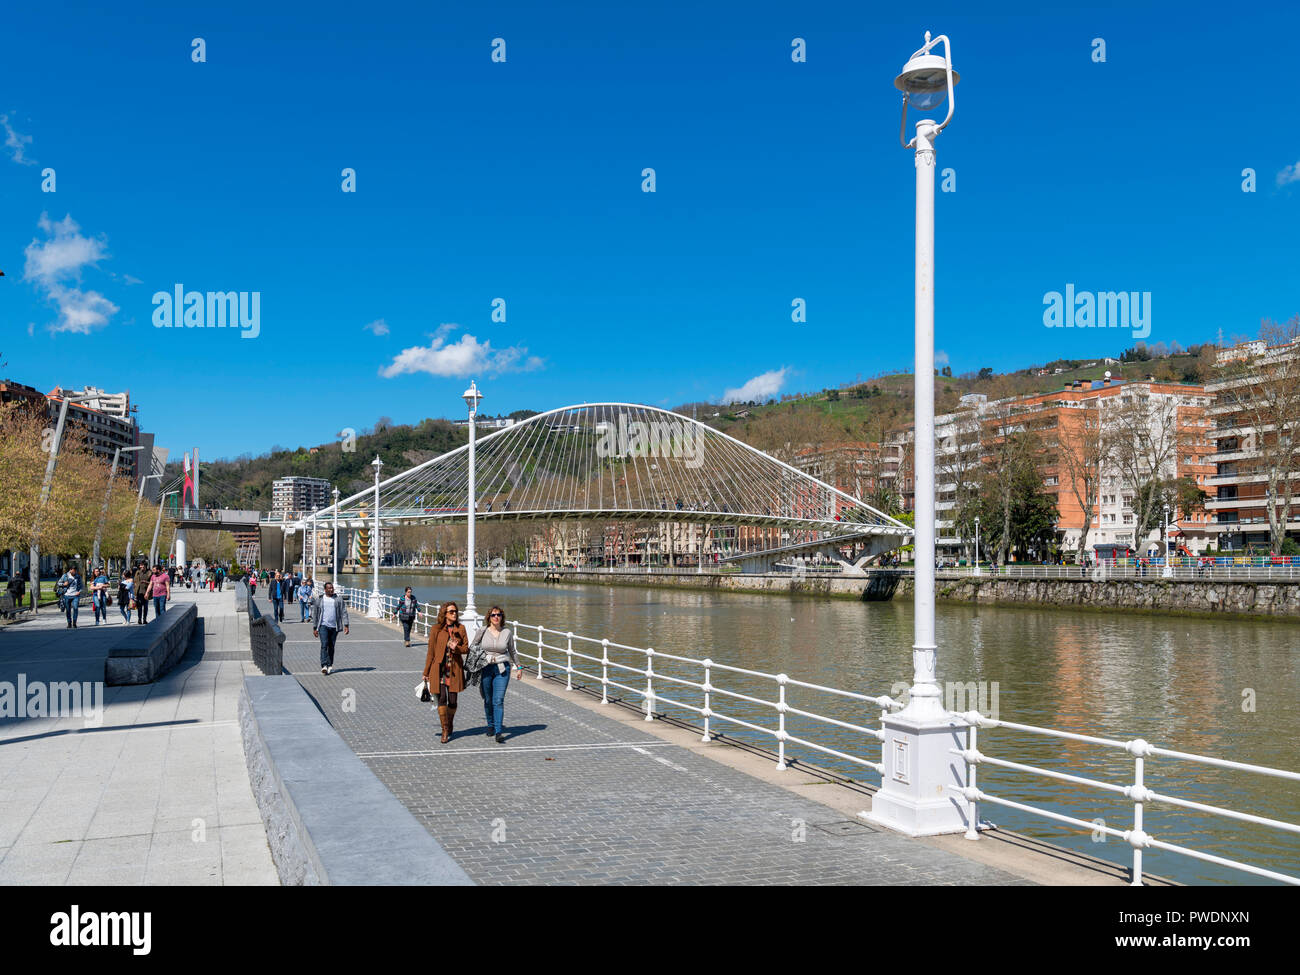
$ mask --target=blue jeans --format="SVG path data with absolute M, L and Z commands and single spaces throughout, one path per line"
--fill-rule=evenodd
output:
M 68 624 L 76 625 L 79 609 L 79 596 L 70 596 L 65 598 L 65 611 Z
M 300 622 L 305 622 L 309 619 L 310 613 L 310 602 L 303 601 L 299 601 L 300 609 Z
M 153 599 L 155 618 L 160 617 L 165 610 L 166 596 L 154 596 Z
M 284 615 L 284 600 L 273 598 L 271 600 L 273 611 L 273 619 L 277 622 L 283 621 Z
M 510 678 L 511 672 L 509 663 L 504 674 L 498 672 L 498 666 L 489 664 L 480 673 L 480 690 L 484 702 L 486 723 L 496 735 L 503 734 L 504 698 Z
M 98 625 L 102 617 L 103 621 L 107 623 L 107 613 L 106 596 L 101 592 L 96 592 L 92 597 L 92 608 L 94 612 L 96 625 Z
M 332 667 L 334 662 L 336 638 L 339 632 L 337 628 L 322 626 L 318 630 L 321 644 L 320 657 L 320 665 Z
M 130 597 L 124 601 L 119 598 L 119 610 L 124 619 L 129 624 L 131 620 Z

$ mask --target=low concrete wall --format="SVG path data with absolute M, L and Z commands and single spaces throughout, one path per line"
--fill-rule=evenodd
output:
M 1159 579 L 1094 581 L 1090 579 L 972 579 L 968 577 L 944 578 L 941 573 L 936 583 L 936 596 L 941 599 L 974 603 L 1039 605 L 1179 613 L 1289 618 L 1300 620 L 1300 583 Z M 913 579 L 906 577 L 900 581 L 898 595 L 910 598 L 913 594 Z
M 127 627 L 128 634 L 110 650 L 105 663 L 105 683 L 111 686 L 149 683 L 155 681 L 173 667 L 184 656 L 198 618 L 196 603 L 190 603 L 182 609 L 170 608 L 145 626 Z
M 239 703 L 239 718 L 251 785 L 265 824 L 270 848 L 282 882 L 287 885 L 472 885 L 472 881 L 440 845 L 361 760 L 348 748 L 294 676 L 246 677 Z

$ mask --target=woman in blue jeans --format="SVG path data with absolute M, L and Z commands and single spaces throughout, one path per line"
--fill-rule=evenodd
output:
M 493 606 L 488 612 L 488 626 L 478 630 L 471 643 L 471 657 L 478 657 L 477 649 L 483 654 L 482 668 L 478 673 L 481 693 L 484 703 L 488 737 L 495 737 L 496 743 L 504 743 L 506 739 L 503 732 L 504 698 L 513 667 L 515 676 L 521 676 L 522 670 L 518 661 L 512 629 L 505 625 L 504 613 L 500 606 Z

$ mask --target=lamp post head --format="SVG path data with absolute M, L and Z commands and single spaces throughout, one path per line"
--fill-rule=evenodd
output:
M 945 34 L 933 39 L 927 30 L 924 46 L 913 54 L 894 81 L 894 86 L 905 94 L 900 135 L 900 139 L 906 147 L 912 146 L 904 138 L 908 104 L 920 111 L 928 111 L 941 105 L 947 98 L 948 108 L 944 121 L 936 126 L 930 122 L 931 133 L 927 139 L 946 127 L 952 117 L 955 106 L 954 88 L 961 76 L 952 67 L 950 43 Z M 941 41 L 944 48 L 943 56 L 931 52 Z
M 377 454 L 371 465 L 375 470 L 377 476 L 383 465 L 382 461 Z
M 477 388 L 476 383 L 472 381 L 470 387 L 461 395 L 467 404 L 470 414 L 476 414 L 478 405 L 483 397 Z

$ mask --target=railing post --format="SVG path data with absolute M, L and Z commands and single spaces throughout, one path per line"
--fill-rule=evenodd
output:
M 571 630 L 567 634 L 567 655 L 566 690 L 572 691 L 572 680 L 573 666 L 572 662 L 573 646 L 572 648 L 573 634 Z
M 786 714 L 786 682 L 788 678 L 786 674 L 780 673 L 777 677 L 779 688 L 778 704 L 777 708 L 778 714 L 778 730 L 777 734 L 778 746 L 778 753 L 776 765 L 777 770 L 785 770 L 787 766 L 785 759 L 785 752 L 786 730 L 785 726 Z
M 963 838 L 970 840 L 979 840 L 978 825 L 978 804 L 976 799 L 972 798 L 968 802 L 968 816 L 967 829 Z M 976 794 L 977 784 L 977 767 L 973 754 L 967 756 L 967 778 L 966 785 L 971 791 L 972 796 Z M 977 725 L 972 722 L 969 728 L 968 743 L 968 748 L 971 753 L 975 752 L 977 748 Z
M 1135 788 L 1134 803 L 1134 841 L 1143 837 L 1144 808 L 1142 800 L 1144 792 L 1144 759 L 1139 754 L 1135 759 L 1135 765 L 1134 784 Z M 1133 848 L 1133 873 L 1130 886 L 1142 886 L 1142 846 L 1135 842 Z
M 538 626 L 538 655 L 537 680 L 543 679 L 543 671 L 544 655 L 543 651 L 545 626 Z
M 607 695 L 608 673 L 608 666 L 609 662 L 608 655 L 608 639 L 602 639 L 602 696 L 601 703 L 605 704 L 609 703 Z
M 652 659 L 654 652 L 652 648 L 646 648 L 645 652 L 647 657 L 646 678 L 646 689 L 645 693 L 646 703 L 646 714 L 645 721 L 653 721 L 654 694 L 653 687 L 653 666 Z
M 702 742 L 710 742 L 710 721 L 711 713 L 710 694 L 712 687 L 710 680 L 710 674 L 712 663 L 711 658 L 707 658 L 703 661 L 704 671 L 703 691 L 704 695 L 702 715 L 704 719 L 704 726 Z

